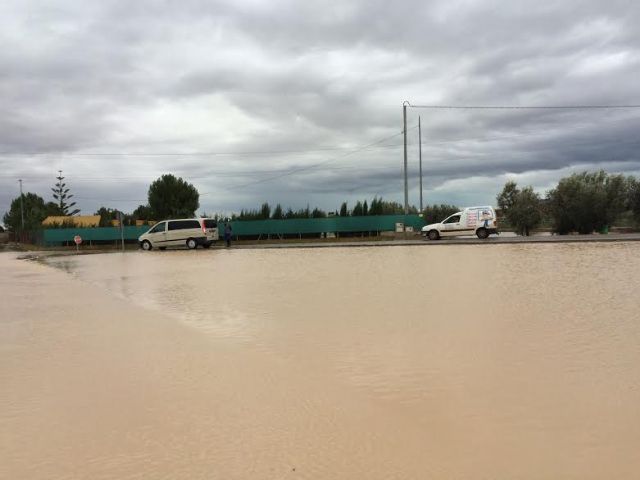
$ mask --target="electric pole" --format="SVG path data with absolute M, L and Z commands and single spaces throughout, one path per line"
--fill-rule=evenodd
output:
M 125 249 L 124 240 L 124 223 L 123 225 L 124 219 L 124 214 L 118 210 L 117 214 L 119 222 L 121 237 L 121 242 L 122 248 L 123 254 Z
M 407 110 L 406 112 L 408 102 L 405 101 L 403 104 L 403 126 L 404 142 L 404 212 L 405 216 L 408 215 L 408 183 L 407 160 L 407 116 L 406 118 Z M 405 226 L 405 232 L 406 230 L 406 225 Z M 406 223 L 406 218 L 404 222 Z
M 21 226 L 23 232 L 24 230 L 24 211 L 23 200 L 23 196 L 22 179 L 19 179 L 20 191 L 20 198 L 21 218 Z
M 419 115 L 418 131 L 419 129 L 419 177 L 420 199 L 420 213 L 423 214 L 423 187 L 422 166 L 422 152 L 421 145 L 422 147 L 421 138 L 421 119 Z

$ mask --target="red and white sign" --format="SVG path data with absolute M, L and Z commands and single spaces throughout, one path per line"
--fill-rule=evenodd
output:
M 74 236 L 74 241 L 76 245 L 80 245 L 82 243 L 82 239 L 79 235 L 75 235 L 77 236 Z

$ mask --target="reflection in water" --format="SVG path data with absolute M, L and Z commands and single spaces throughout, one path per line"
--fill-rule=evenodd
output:
M 440 464 L 441 471 L 468 475 L 490 464 L 493 472 L 508 472 L 521 478 L 539 478 L 533 468 L 565 478 L 607 477 L 630 471 L 631 453 L 640 449 L 640 329 L 639 318 L 640 258 L 637 244 L 572 244 L 560 245 L 439 246 L 433 247 L 157 252 L 55 259 L 49 261 L 120 298 L 175 318 L 216 339 L 247 347 L 277 358 L 312 381 L 319 389 L 363 396 L 375 406 L 375 415 L 396 419 L 409 449 L 423 452 L 424 472 Z M 332 409 L 308 406 L 309 421 L 330 419 Z

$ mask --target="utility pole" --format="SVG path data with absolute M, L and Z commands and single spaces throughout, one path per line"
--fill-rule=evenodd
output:
M 422 165 L 422 150 L 421 145 L 422 147 L 421 136 L 421 119 L 419 115 L 418 131 L 419 129 L 419 177 L 420 199 L 420 213 L 423 214 L 423 186 Z
M 24 230 L 24 211 L 23 200 L 23 196 L 22 179 L 19 179 L 20 189 L 20 198 L 21 218 L 21 226 L 23 232 Z
M 405 101 L 403 104 L 403 123 L 404 145 L 404 211 L 405 217 L 408 213 L 408 183 L 407 160 L 407 110 L 406 112 L 408 102 Z M 405 226 L 405 232 L 406 230 L 406 225 Z M 406 218 L 404 222 L 406 223 Z
M 120 229 L 121 239 L 122 252 L 124 253 L 125 249 L 124 238 L 124 214 L 118 210 L 118 214 L 117 214 L 119 222 Z

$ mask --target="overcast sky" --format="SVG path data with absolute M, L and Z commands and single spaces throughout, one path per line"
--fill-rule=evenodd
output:
M 640 4 L 633 1 L 526 1 L 456 0 L 428 1 L 348 0 L 313 2 L 268 0 L 94 1 L 6 0 L 0 3 L 0 216 L 18 194 L 18 178 L 24 179 L 24 189 L 49 199 L 57 170 L 62 169 L 84 215 L 103 205 L 129 211 L 145 201 L 149 183 L 163 173 L 175 173 L 195 185 L 201 193 L 201 212 L 227 212 L 254 207 L 264 201 L 297 208 L 309 205 L 336 210 L 342 201 L 378 197 L 403 201 L 402 104 L 405 100 L 414 105 L 510 105 L 519 106 L 640 104 Z M 410 203 L 418 204 L 418 115 L 422 117 L 424 187 L 425 203 L 443 202 L 461 205 L 495 203 L 495 195 L 509 177 L 545 192 L 563 175 L 589 168 L 640 175 L 640 109 L 572 110 L 440 110 L 408 108 Z

